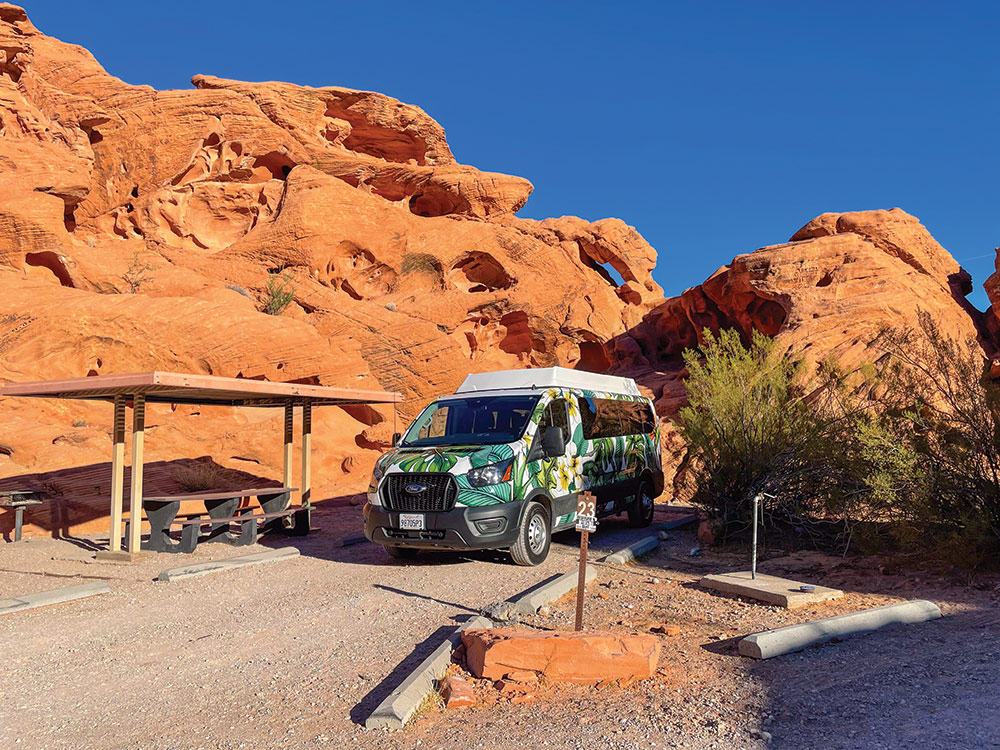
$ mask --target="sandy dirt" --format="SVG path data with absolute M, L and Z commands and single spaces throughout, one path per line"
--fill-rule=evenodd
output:
M 134 565 L 96 563 L 90 540 L 40 540 L 0 546 L 0 598 L 95 580 L 109 580 L 111 595 L 0 617 L 0 641 L 7 645 L 0 686 L 6 704 L 0 723 L 0 746 L 36 748 L 482 747 L 491 748 L 562 747 L 987 747 L 1000 742 L 1000 609 L 1000 581 L 983 579 L 971 587 L 929 573 L 880 573 L 881 562 L 800 555 L 764 562 L 761 570 L 845 588 L 844 600 L 792 612 L 710 593 L 693 584 L 702 573 L 745 567 L 739 555 L 712 551 L 692 559 L 693 531 L 673 532 L 657 553 L 629 566 L 599 565 L 599 581 L 587 591 L 587 626 L 647 632 L 651 624 L 679 624 L 682 633 L 665 637 L 661 672 L 654 680 L 621 688 L 545 688 L 535 704 L 497 704 L 446 712 L 431 706 L 403 732 L 366 732 L 363 719 L 452 628 L 490 602 L 501 600 L 575 565 L 574 533 L 559 535 L 547 563 L 535 569 L 514 567 L 502 553 L 426 555 L 415 564 L 391 563 L 380 549 L 357 539 L 361 518 L 357 507 L 318 510 L 309 538 L 268 542 L 300 547 L 299 559 L 166 584 L 152 580 L 162 568 L 262 550 L 203 544 L 194 556 L 158 555 Z M 748 632 L 916 596 L 939 602 L 946 619 L 860 638 L 761 663 L 738 657 L 734 638 Z M 617 548 L 648 532 L 628 529 L 622 521 L 608 520 L 594 539 L 595 555 Z M 573 602 L 568 599 L 528 623 L 536 627 L 571 627 Z

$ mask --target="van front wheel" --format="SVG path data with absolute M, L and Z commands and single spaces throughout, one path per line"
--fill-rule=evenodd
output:
M 539 503 L 532 501 L 527 504 L 515 544 L 511 546 L 510 553 L 513 560 L 516 564 L 524 566 L 536 566 L 545 560 L 549 552 L 551 537 L 548 515 L 544 507 Z
M 647 527 L 652 523 L 654 511 L 654 498 L 652 484 L 647 480 L 643 480 L 627 509 L 629 525 L 634 528 Z
M 385 545 L 384 548 L 389 557 L 398 560 L 411 560 L 417 557 L 420 549 L 395 546 L 389 545 Z

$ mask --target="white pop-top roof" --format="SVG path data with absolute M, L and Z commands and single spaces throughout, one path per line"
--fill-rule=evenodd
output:
M 559 367 L 511 370 L 469 374 L 455 393 L 521 389 L 540 389 L 556 387 L 583 389 L 640 396 L 641 394 L 634 380 L 630 378 L 618 377 Z

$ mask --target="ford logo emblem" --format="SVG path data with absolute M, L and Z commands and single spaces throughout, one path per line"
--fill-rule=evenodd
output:
M 414 483 L 412 484 L 408 484 L 405 488 L 405 490 L 408 494 L 415 495 L 423 493 L 427 489 L 426 485 L 418 483 Z

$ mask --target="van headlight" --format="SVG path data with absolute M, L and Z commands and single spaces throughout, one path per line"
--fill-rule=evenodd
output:
M 503 461 L 472 469 L 467 474 L 469 484 L 474 487 L 479 487 L 498 484 L 510 480 L 511 476 L 513 457 Z

